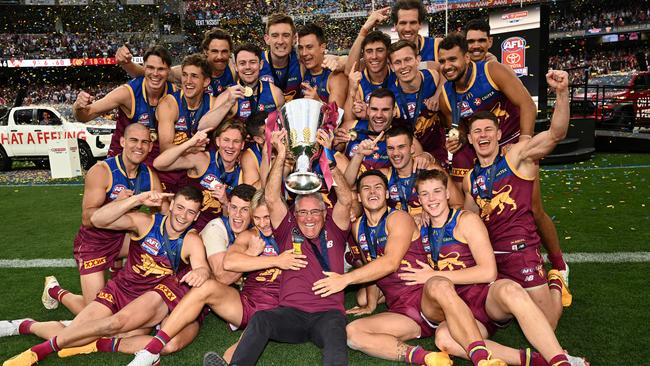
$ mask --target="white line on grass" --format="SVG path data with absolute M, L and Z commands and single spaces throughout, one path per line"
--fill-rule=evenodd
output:
M 584 171 L 607 170 L 631 169 L 646 168 L 650 168 L 650 164 L 636 164 L 634 165 L 611 166 L 591 167 L 579 167 L 581 166 L 569 167 L 564 166 L 558 167 L 552 167 L 546 166 L 541 169 L 542 172 L 563 172 L 570 171 L 575 172 Z
M 623 263 L 646 262 L 650 262 L 650 252 L 624 252 L 602 253 L 564 253 L 565 260 L 570 263 Z M 0 268 L 42 268 L 65 267 L 76 267 L 76 262 L 72 259 L 31 259 L 27 260 L 23 259 L 0 259 Z

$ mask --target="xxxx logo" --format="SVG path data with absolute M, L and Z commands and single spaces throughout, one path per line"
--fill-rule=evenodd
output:
M 83 265 L 84 269 L 89 269 L 102 265 L 106 263 L 106 258 L 105 256 L 103 257 L 97 258 L 86 261 L 83 262 Z

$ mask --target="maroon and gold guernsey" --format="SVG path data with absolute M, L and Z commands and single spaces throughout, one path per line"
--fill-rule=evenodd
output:
M 404 268 L 409 268 L 418 265 L 416 261 L 426 262 L 427 259 L 420 236 L 418 239 L 412 241 L 404 257 L 401 262 L 399 269 L 376 282 L 386 299 L 386 304 L 389 309 L 399 302 L 404 302 L 406 298 L 413 294 L 417 294 L 419 298 L 423 285 L 406 286 L 406 281 L 399 278 L 399 273 L 405 273 Z M 365 213 L 355 224 L 357 245 L 358 245 L 366 258 L 367 262 L 374 260 L 379 257 L 384 255 L 385 247 L 387 240 L 386 223 L 390 215 L 396 210 L 389 210 L 376 226 L 372 227 L 367 224 L 367 219 Z M 376 249 L 371 243 L 375 243 Z
M 155 287 L 178 273 L 186 273 L 188 264 L 181 260 L 176 272 L 164 246 L 165 237 L 164 228 L 168 216 L 160 214 L 153 214 L 151 226 L 143 236 L 131 238 L 127 260 L 124 269 L 120 271 L 116 277 L 108 282 L 105 288 L 101 290 L 97 296 L 96 300 L 114 311 L 122 308 L 131 301 L 148 291 L 152 291 Z M 193 229 L 189 228 L 176 239 L 168 239 L 170 248 L 180 257 L 181 255 L 183 239 Z
M 540 242 L 532 211 L 532 197 L 533 185 L 535 177 L 526 177 L 511 166 L 506 157 L 498 154 L 494 163 L 487 167 L 481 167 L 478 163 L 470 172 L 470 193 L 480 209 L 480 216 L 487 228 L 492 245 L 495 252 L 513 252 L 522 250 L 526 248 L 539 248 Z
M 84 275 L 101 271 L 110 267 L 118 256 L 123 243 L 125 232 L 85 226 L 81 225 L 77 234 L 74 239 L 73 252 L 80 274 Z M 106 190 L 103 206 L 115 200 L 122 190 L 131 190 L 137 193 L 151 190 L 153 171 L 143 163 L 139 165 L 137 177 L 132 179 L 128 177 L 120 155 L 108 158 L 101 164 L 105 164 L 110 172 L 110 182 Z
M 495 114 L 499 122 L 499 127 L 502 132 L 502 136 L 499 142 L 501 146 L 511 143 L 516 143 L 520 134 L 520 112 L 519 107 L 512 103 L 492 79 L 488 69 L 488 61 L 473 62 L 468 66 L 469 80 L 468 87 L 462 91 L 457 91 L 454 82 L 446 81 L 443 88 L 442 99 L 452 113 L 459 117 L 461 127 L 467 132 L 467 119 L 477 112 L 482 111 L 489 111 Z M 466 144 L 453 156 L 451 177 L 456 181 L 462 181 L 462 177 L 472 168 L 476 155 L 472 146 Z
M 399 278 L 399 273 L 405 273 L 405 268 L 418 267 L 417 260 L 425 262 L 427 258 L 419 234 L 417 239 L 412 241 L 407 251 L 402 259 L 398 270 L 380 279 L 376 283 L 384 295 L 389 312 L 403 315 L 415 321 L 420 326 L 420 336 L 425 338 L 432 335 L 432 330 L 423 320 L 421 313 L 422 284 L 410 286 L 403 280 Z M 386 224 L 389 216 L 397 210 L 388 209 L 384 214 L 376 226 L 372 227 L 368 225 L 365 213 L 356 223 L 356 239 L 358 247 L 369 262 L 384 255 L 387 238 Z
M 459 222 L 460 217 L 464 211 L 455 209 L 451 211 L 446 223 L 443 227 L 435 227 L 421 226 L 420 231 L 425 252 L 427 252 L 428 262 L 431 267 L 439 271 L 447 271 L 462 270 L 477 266 L 468 244 L 454 236 L 454 231 Z M 494 334 L 498 327 L 503 327 L 505 324 L 498 324 L 491 320 L 485 308 L 485 303 L 489 290 L 490 285 L 485 283 L 477 284 L 455 285 L 456 293 L 467 305 L 476 319 L 484 325 L 490 335 Z M 439 245 L 437 251 L 435 245 Z M 437 253 L 437 258 L 433 258 Z
M 269 268 L 247 273 L 241 292 L 241 294 L 253 299 L 258 303 L 273 305 L 272 307 L 277 306 L 280 288 L 280 282 L 282 278 L 283 271 L 278 268 Z M 265 246 L 263 251 L 259 256 L 279 256 L 279 248 L 273 236 L 266 237 L 263 233 L 259 232 L 259 236 L 264 240 Z
M 451 216 L 444 227 L 444 233 L 441 232 L 443 228 L 423 226 L 420 229 L 422 240 L 422 244 L 427 255 L 427 260 L 430 266 L 436 270 L 442 271 L 449 270 L 457 270 L 469 268 L 475 266 L 476 264 L 470 249 L 467 243 L 456 238 L 453 234 L 454 230 L 463 211 L 461 210 L 452 209 L 450 214 Z M 433 256 L 436 239 L 440 235 L 444 235 L 441 241 L 437 260 L 434 260 Z
M 322 266 L 318 256 L 310 244 L 300 231 L 293 213 L 289 211 L 284 218 L 282 223 L 273 231 L 281 252 L 293 248 L 295 252 L 299 252 L 306 256 L 307 267 L 294 271 L 284 271 L 280 283 L 279 306 L 292 307 L 302 311 L 312 313 L 333 310 L 338 310 L 345 314 L 344 303 L 344 292 L 340 292 L 323 298 L 319 295 L 315 295 L 312 289 L 314 282 L 324 278 Z M 329 269 L 324 269 L 341 274 L 344 274 L 344 259 L 345 245 L 349 230 L 341 230 L 334 222 L 332 218 L 332 211 L 328 209 L 325 224 L 320 237 L 311 240 L 318 251 L 328 263 Z M 326 247 L 322 251 L 320 247 Z

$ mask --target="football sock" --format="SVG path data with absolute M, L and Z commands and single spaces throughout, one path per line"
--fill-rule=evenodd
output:
M 480 361 L 487 360 L 489 359 L 490 354 L 486 346 L 484 341 L 475 341 L 468 346 L 467 351 L 469 357 L 474 365 L 478 365 Z
M 101 338 L 96 341 L 96 345 L 98 352 L 102 352 L 115 353 L 119 351 L 119 346 L 122 338 L 116 337 L 112 337 L 110 338 Z
M 521 366 L 548 366 L 548 364 L 538 352 L 534 352 L 529 348 L 525 349 L 521 349 L 520 354 Z
M 407 363 L 421 365 L 425 365 L 425 357 L 431 352 L 426 350 L 419 346 L 415 346 L 413 347 L 408 347 L 405 353 L 405 362 Z
M 549 366 L 571 366 L 566 355 L 564 354 L 559 354 L 555 356 L 549 361 Z
M 37 354 L 39 362 L 52 353 L 57 352 L 61 349 L 57 344 L 57 338 L 56 336 L 46 341 L 31 348 L 31 352 L 32 351 Z
M 551 264 L 552 268 L 561 271 L 566 270 L 566 266 L 565 261 L 564 261 L 562 252 L 558 252 L 560 253 L 550 254 L 550 252 L 547 256 Z
M 153 354 L 160 354 L 165 345 L 169 342 L 171 338 L 163 330 L 159 330 L 150 342 L 146 345 L 145 350 L 146 350 Z
M 555 290 L 560 292 L 561 295 L 562 291 L 562 284 L 560 279 L 558 278 L 553 278 L 548 281 L 548 285 L 550 290 Z
M 48 290 L 48 294 L 53 298 L 60 302 L 61 302 L 61 299 L 70 292 L 64 289 L 63 289 L 59 286 L 55 286 L 49 289 Z
M 28 334 L 32 334 L 31 331 L 31 327 L 35 322 L 35 321 L 30 319 L 26 319 L 20 323 L 18 328 L 19 334 L 23 335 Z

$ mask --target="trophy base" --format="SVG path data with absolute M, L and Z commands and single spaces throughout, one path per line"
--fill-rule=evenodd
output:
M 297 172 L 289 175 L 286 180 L 285 187 L 291 192 L 300 195 L 309 194 L 317 192 L 321 189 L 322 184 L 320 178 L 316 174 L 308 172 Z

